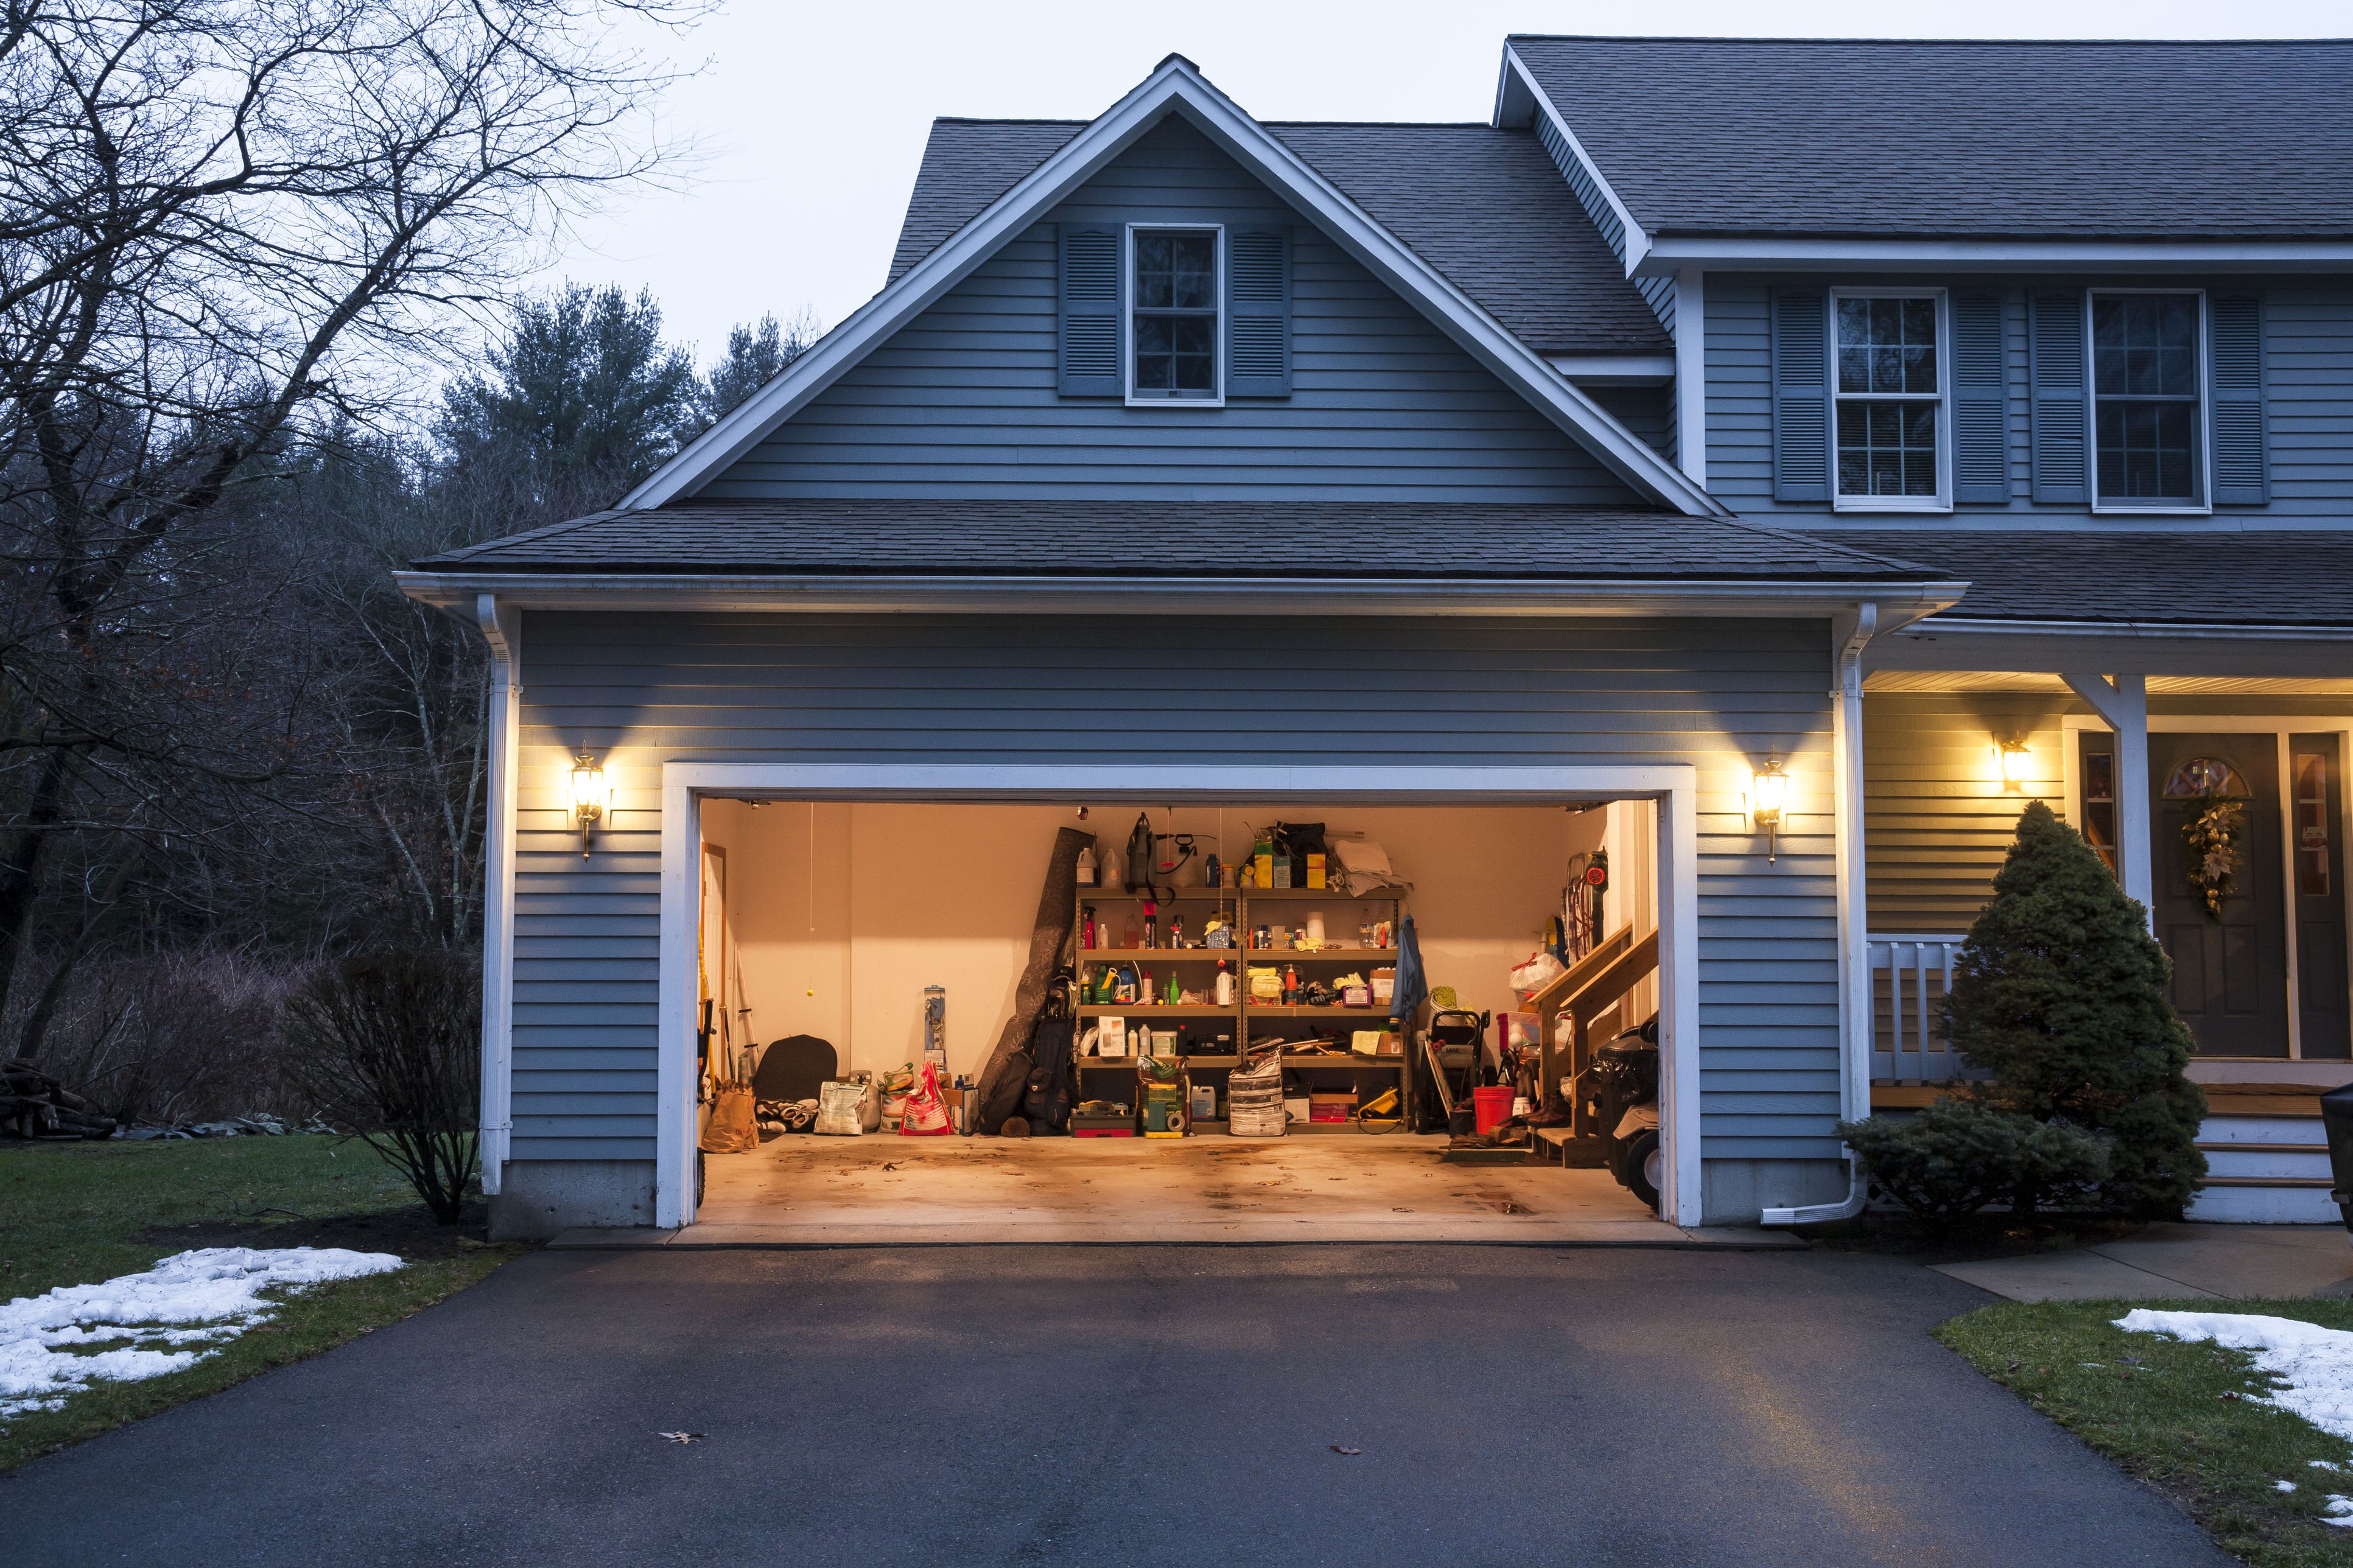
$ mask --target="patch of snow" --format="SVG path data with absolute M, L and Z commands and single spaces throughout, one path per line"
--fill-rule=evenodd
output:
M 397 1255 L 311 1247 L 271 1249 L 223 1247 L 191 1250 L 163 1259 L 151 1269 L 93 1284 L 59 1287 L 39 1297 L 16 1298 L 0 1309 L 0 1417 L 61 1407 L 66 1396 L 99 1382 L 133 1382 L 183 1370 L 274 1314 L 262 1291 L 389 1272 L 404 1266 Z M 111 1346 L 85 1353 L 79 1346 Z
M 2284 1493 L 2292 1493 L 2298 1489 L 2295 1482 L 2284 1479 L 2279 1479 L 2274 1481 L 2275 1489 Z
M 2225 1348 L 2253 1352 L 2253 1367 L 2276 1380 L 2269 1395 L 2250 1396 L 2252 1400 L 2286 1409 L 2330 1434 L 2353 1440 L 2353 1331 L 2333 1330 L 2300 1321 L 2265 1315 L 2135 1310 L 2115 1322 L 2126 1331 L 2162 1333 L 2185 1341 L 2208 1341 Z
M 2353 1527 L 2353 1498 L 2337 1494 L 2327 1494 L 2320 1522 L 2337 1527 Z

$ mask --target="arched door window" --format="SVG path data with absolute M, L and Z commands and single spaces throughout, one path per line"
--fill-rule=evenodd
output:
M 2163 791 L 2165 797 L 2177 799 L 2208 797 L 2251 798 L 2253 793 L 2240 773 L 2226 762 L 2211 756 L 2198 756 L 2180 763 L 2166 780 Z

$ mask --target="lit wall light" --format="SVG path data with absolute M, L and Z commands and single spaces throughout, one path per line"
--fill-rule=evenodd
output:
M 1763 769 L 1753 774 L 1751 805 L 1754 821 L 1767 834 L 1768 864 L 1776 859 L 1778 831 L 1783 821 L 1788 781 L 1781 762 L 1776 759 L 1767 761 Z
M 571 812 L 580 830 L 583 859 L 588 858 L 592 829 L 605 818 L 610 809 L 610 790 L 601 765 L 588 753 L 576 756 L 571 773 Z
M 2001 780 L 2006 787 L 2017 787 L 2027 779 L 2031 760 L 2031 750 L 2024 742 L 2013 740 L 1999 742 L 1996 746 Z

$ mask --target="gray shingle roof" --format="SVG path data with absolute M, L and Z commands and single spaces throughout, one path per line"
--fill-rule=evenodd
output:
M 1970 583 L 1967 595 L 1949 614 L 1970 618 L 2114 623 L 2353 626 L 2353 533 L 2332 531 L 2176 533 L 2108 532 L 2072 530 L 1932 532 L 1892 530 L 1818 531 L 1812 537 L 1868 552 L 1895 555 L 1929 564 L 1942 576 Z
M 1941 237 L 2305 237 L 2353 236 L 2353 42 L 1905 42 L 1514 37 L 1510 42 L 1639 223 L 1654 234 Z
M 1271 123 L 1266 128 L 1535 350 L 1555 353 L 1667 353 L 1670 340 L 1575 200 L 1563 177 L 1532 133 L 1474 124 Z M 936 120 L 909 205 L 889 276 L 894 280 L 1084 128 L 1082 121 Z
M 800 500 L 688 503 L 652 510 L 608 511 L 416 562 L 419 571 L 470 572 L 1072 577 L 1137 574 L 1300 578 L 1613 580 L 1671 578 L 1693 582 L 1857 580 L 1921 583 L 1935 576 L 1908 562 L 1749 521 L 1532 505 L 1428 505 L 1412 503 L 955 500 Z

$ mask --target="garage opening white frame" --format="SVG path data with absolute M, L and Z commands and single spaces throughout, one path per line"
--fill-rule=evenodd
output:
M 1656 816 L 1662 1014 L 1662 1136 L 1667 1158 L 1662 1216 L 1684 1226 L 1700 1224 L 1702 1168 L 1699 1105 L 1697 816 L 1695 770 L 1691 764 L 1492 767 L 797 764 L 669 761 L 662 768 L 659 1079 L 655 1224 L 666 1229 L 693 1223 L 695 1207 L 696 1106 L 692 1091 L 696 871 L 702 842 L 700 810 L 703 797 L 967 804 L 1076 802 L 1155 805 L 1248 801 L 1381 805 L 1560 804 L 1599 799 L 1649 799 L 1664 803 Z

